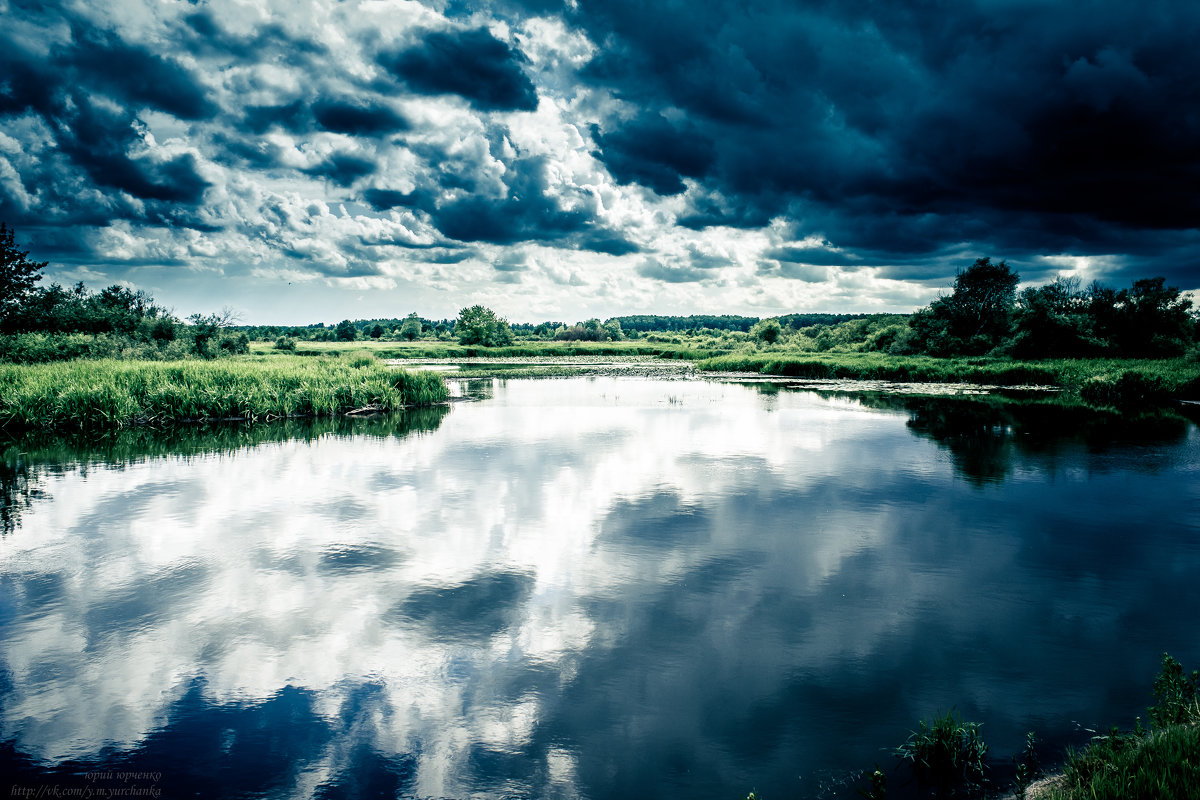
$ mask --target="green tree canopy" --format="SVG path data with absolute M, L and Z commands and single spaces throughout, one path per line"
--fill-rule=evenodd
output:
M 405 339 L 412 341 L 420 337 L 422 330 L 422 324 L 418 315 L 414 311 L 406 317 L 400 329 L 400 336 Z
M 34 287 L 41 277 L 40 272 L 48 262 L 35 262 L 28 259 L 29 251 L 21 251 L 15 243 L 15 231 L 0 221 L 0 320 L 7 319 L 17 306 Z
M 782 327 L 778 319 L 774 318 L 767 318 L 756 323 L 751 327 L 750 332 L 754 337 L 768 344 L 773 344 L 778 340 L 782 332 Z
M 511 345 L 515 339 L 507 321 L 499 317 L 490 309 L 481 305 L 476 305 L 461 310 L 454 329 L 462 345 L 474 344 L 490 347 Z
M 998 345 L 1010 331 L 1019 275 L 1011 270 L 1004 261 L 994 265 L 988 257 L 976 259 L 973 265 L 957 274 L 952 295 L 939 298 L 912 318 L 911 324 L 919 347 L 936 355 L 985 353 Z

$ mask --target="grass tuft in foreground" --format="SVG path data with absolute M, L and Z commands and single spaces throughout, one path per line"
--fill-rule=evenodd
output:
M 934 716 L 931 721 L 921 720 L 919 726 L 895 752 L 895 756 L 910 763 L 919 786 L 933 787 L 939 797 L 945 797 L 961 788 L 968 796 L 982 793 L 986 766 L 987 744 L 982 740 L 980 723 L 962 720 L 958 714 L 952 710 Z
M 409 406 L 421 406 L 446 401 L 448 393 L 444 380 L 436 374 L 398 371 L 365 359 L 341 361 L 276 356 L 269 359 L 164 362 L 84 361 L 29 365 L 0 365 L 0 426 L 7 429 L 78 430 L 117 429 L 134 425 L 161 425 L 187 421 L 242 419 L 249 421 L 296 417 L 330 416 L 356 410 L 390 411 Z

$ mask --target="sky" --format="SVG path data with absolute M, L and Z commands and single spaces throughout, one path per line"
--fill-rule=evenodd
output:
M 636 313 L 773 315 L 796 312 L 908 312 L 931 301 L 979 256 L 1006 260 L 1029 286 L 1063 275 L 1120 287 L 1158 274 L 1183 290 L 1200 289 L 1200 3 L 1188 0 L 1036 2 L 1032 0 L 715 0 L 699 3 L 676 0 L 430 0 L 0 0 L 0 215 L 32 258 L 48 261 L 46 281 L 143 288 L 181 317 L 231 307 L 246 324 L 294 324 L 408 315 L 447 319 L 477 302 L 516 322 L 565 321 Z

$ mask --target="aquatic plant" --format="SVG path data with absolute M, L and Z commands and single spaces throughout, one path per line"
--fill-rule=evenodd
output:
M 1015 771 L 1016 794 L 1017 798 L 1024 798 L 1026 791 L 1030 784 L 1040 776 L 1042 772 L 1039 755 L 1037 749 L 1038 740 L 1034 731 L 1029 731 L 1026 735 L 1026 743 L 1024 749 L 1013 756 Z
M 887 780 L 886 776 L 880 768 L 878 764 L 876 764 L 873 772 L 866 775 L 870 783 L 870 788 L 866 789 L 858 788 L 858 794 L 867 800 L 885 800 L 887 793 Z
M 931 720 L 920 720 L 919 726 L 895 752 L 898 757 L 910 763 L 919 784 L 933 787 L 938 797 L 945 797 L 963 790 L 969 795 L 982 792 L 987 746 L 981 736 L 981 723 L 963 721 L 953 709 L 942 714 L 935 714 Z

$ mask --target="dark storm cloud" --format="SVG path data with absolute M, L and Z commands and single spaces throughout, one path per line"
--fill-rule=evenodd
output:
M 140 199 L 194 205 L 200 202 L 209 184 L 197 172 L 194 156 L 188 153 L 163 162 L 154 161 L 147 157 L 134 158 L 129 155 L 140 137 L 133 118 L 94 104 L 87 98 L 77 98 L 73 110 L 56 119 L 59 129 L 58 147 L 100 186 L 118 189 Z
M 482 29 L 425 33 L 419 45 L 397 53 L 383 53 L 378 60 L 382 65 L 405 82 L 412 91 L 424 94 L 456 94 L 466 99 L 475 107 L 482 110 L 520 111 L 535 111 L 538 103 L 535 87 L 520 67 L 521 54 Z
M 216 114 L 216 106 L 209 100 L 203 87 L 189 71 L 178 64 L 142 47 L 133 46 L 119 40 L 115 35 L 76 26 L 73 45 L 55 52 L 56 59 L 61 63 L 69 63 L 84 80 L 135 107 L 145 105 L 171 114 L 181 119 L 194 120 L 207 118 Z
M 603 120 L 596 138 L 602 158 L 618 180 L 635 180 L 661 193 L 677 191 L 686 177 L 702 178 L 706 186 L 761 217 L 788 213 L 805 233 L 825 233 L 836 245 L 871 250 L 932 253 L 985 232 L 1006 253 L 1106 250 L 1093 236 L 1096 228 L 1128 232 L 1194 229 L 1200 216 L 1200 95 L 1199 6 L 1183 2 L 1052 4 L 1041 6 L 971 3 L 911 5 L 857 2 L 808 5 L 718 3 L 680 7 L 620 1 L 583 6 L 569 19 L 606 47 L 585 70 L 582 78 L 640 109 L 635 118 Z M 668 110 L 685 115 L 693 135 L 675 138 L 645 122 Z M 711 159 L 687 158 L 688 142 L 712 142 Z M 721 209 L 698 210 L 691 223 L 726 222 Z
M 596 156 L 605 163 L 613 177 L 623 183 L 641 183 L 661 195 L 674 195 L 685 191 L 682 177 L 703 178 L 713 162 L 713 143 L 701 135 L 695 125 L 688 123 L 680 125 L 672 124 L 659 114 L 643 114 L 606 135 L 594 126 L 593 137 L 601 147 Z
M 365 157 L 347 153 L 335 153 L 323 160 L 318 164 L 302 171 L 307 174 L 330 180 L 338 186 L 349 186 L 359 179 L 373 173 L 376 168 L 375 162 Z
M 262 134 L 274 126 L 295 133 L 307 131 L 313 126 L 309 111 L 303 101 L 297 100 L 286 104 L 249 106 L 244 109 L 243 116 L 246 127 L 255 134 Z
M 614 232 L 598 231 L 598 232 L 581 237 L 579 241 L 580 249 L 615 256 L 621 256 L 641 252 L 641 247 L 618 234 Z
M 200 175 L 196 157 L 189 152 L 165 158 L 147 151 L 145 128 L 136 113 L 146 108 L 189 121 L 208 119 L 218 111 L 195 75 L 175 61 L 146 48 L 127 43 L 111 32 L 96 30 L 49 5 L 38 14 L 0 31 L 0 68 L 4 75 L 0 97 L 0 121 L 30 112 L 38 116 L 52 140 L 51 146 L 26 164 L 21 182 L 38 193 L 40 206 L 25 213 L 7 196 L 1 204 L 9 220 L 100 225 L 116 219 L 193 224 L 191 209 L 200 203 L 210 183 Z M 43 37 L 51 41 L 48 61 L 39 48 Z M 70 31 L 70 40 L 60 41 L 50 31 Z M 79 196 L 93 197 L 90 203 L 79 204 Z
M 397 132 L 408 129 L 407 121 L 392 109 L 382 105 L 365 104 L 350 100 L 322 100 L 313 105 L 313 115 L 319 127 L 327 131 L 362 136 L 372 136 Z
M 842 253 L 817 247 L 773 247 L 762 254 L 767 258 L 785 262 L 822 266 L 852 267 L 859 259 L 858 255 Z
M 427 209 L 436 225 L 446 236 L 460 241 L 511 244 L 516 242 L 557 240 L 586 231 L 593 223 L 592 214 L 583 210 L 562 208 L 546 191 L 549 187 L 548 162 L 544 157 L 516 158 L 507 165 L 505 179 L 507 192 L 503 199 L 473 194 Z
M 407 193 L 396 190 L 377 188 L 370 188 L 363 191 L 363 198 L 375 211 L 383 211 L 398 207 L 417 208 L 427 208 L 433 205 L 433 196 L 426 191 L 416 190 Z

